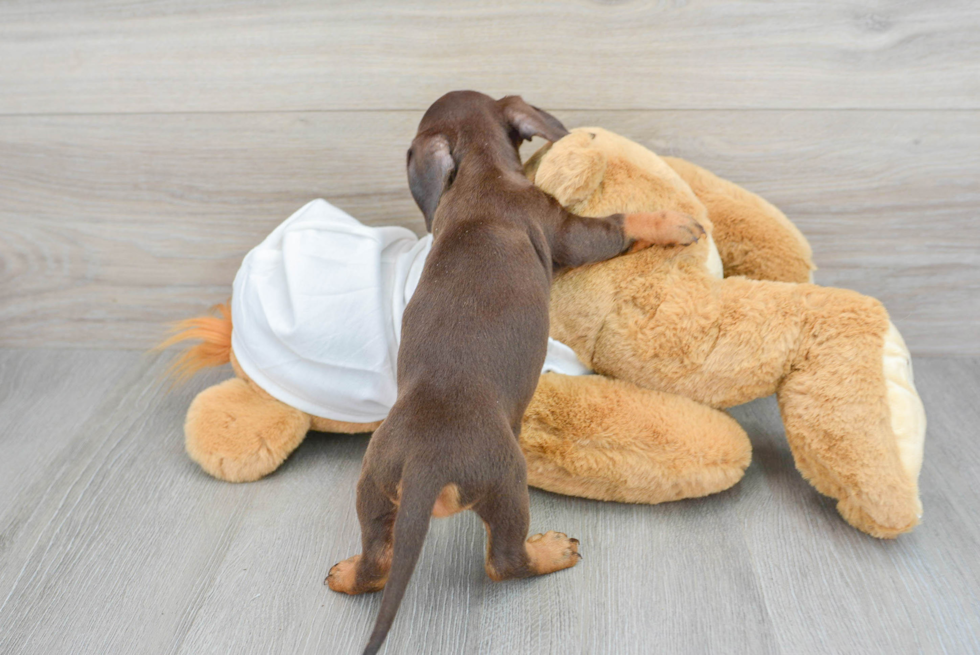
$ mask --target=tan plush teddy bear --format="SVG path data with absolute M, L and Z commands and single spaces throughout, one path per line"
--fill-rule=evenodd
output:
M 854 526 L 877 537 L 893 537 L 914 527 L 921 512 L 917 486 L 925 426 L 924 412 L 913 387 L 908 352 L 879 302 L 853 292 L 805 284 L 812 268 L 809 246 L 793 225 L 773 205 L 683 160 L 663 158 L 609 131 L 584 127 L 533 155 L 526 168 L 532 181 L 577 214 L 601 216 L 616 212 L 673 209 L 695 215 L 711 237 L 686 248 L 652 248 L 557 276 L 552 293 L 552 336 L 572 349 L 594 375 L 543 374 L 520 433 L 531 485 L 555 492 L 605 500 L 650 503 L 707 495 L 735 485 L 750 462 L 751 448 L 743 429 L 720 409 L 776 393 L 798 468 L 819 491 L 837 498 L 839 512 Z M 346 422 L 301 411 L 274 397 L 246 374 L 233 351 L 231 312 L 224 306 L 221 316 L 186 320 L 168 344 L 201 338 L 177 363 L 186 372 L 231 361 L 237 376 L 200 393 L 189 408 L 185 429 L 188 454 L 210 474 L 229 481 L 253 481 L 275 470 L 311 430 L 352 433 L 372 431 L 380 422 Z
M 707 269 L 707 244 L 680 249 L 646 251 L 561 275 L 552 287 L 552 336 L 572 347 L 583 362 L 598 373 L 721 409 L 775 393 L 797 467 L 818 490 L 837 499 L 839 513 L 854 526 L 877 537 L 893 537 L 914 527 L 921 514 L 917 483 L 922 457 L 926 415 L 913 385 L 910 356 L 881 303 L 851 291 L 772 280 L 805 280 L 808 250 L 790 242 L 798 234 L 774 208 L 705 171 L 681 160 L 664 160 L 639 145 L 599 128 L 582 128 L 532 157 L 526 170 L 535 183 L 577 214 L 601 216 L 614 211 L 673 209 L 692 213 L 715 238 L 728 277 L 720 280 Z M 534 433 L 522 437 L 529 453 Z

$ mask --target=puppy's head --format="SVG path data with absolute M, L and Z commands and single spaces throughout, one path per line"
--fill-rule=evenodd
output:
M 425 218 L 427 229 L 431 231 L 433 217 L 442 196 L 452 184 L 456 170 L 464 152 L 475 148 L 490 149 L 483 154 L 489 157 L 510 152 L 514 155 L 522 142 L 538 136 L 553 142 L 569 133 L 564 126 L 551 115 L 527 103 L 518 96 L 508 96 L 497 100 L 476 91 L 454 91 L 443 96 L 430 107 L 421 120 L 417 135 L 407 153 L 407 167 L 410 190 Z

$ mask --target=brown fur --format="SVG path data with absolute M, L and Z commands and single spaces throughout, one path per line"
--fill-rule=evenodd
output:
M 470 506 L 489 525 L 488 568 L 494 579 L 520 578 L 567 568 L 577 561 L 577 542 L 557 533 L 528 540 L 529 512 L 526 465 L 518 443 L 521 422 L 544 363 L 548 334 L 548 294 L 554 270 L 597 262 L 622 254 L 638 243 L 670 245 L 693 243 L 704 231 L 690 216 L 670 211 L 610 215 L 597 220 L 571 214 L 527 181 L 518 153 L 519 143 L 538 135 L 554 141 L 568 133 L 556 119 L 512 96 L 498 100 L 469 90 L 444 95 L 426 112 L 408 155 L 409 186 L 434 239 L 416 290 L 404 312 L 397 368 L 398 395 L 392 409 L 369 443 L 358 485 L 357 505 L 362 535 L 362 551 L 353 580 L 342 589 L 349 593 L 376 588 L 386 579 L 380 613 L 365 653 L 376 653 L 386 637 L 422 547 L 431 514 L 447 515 Z M 392 558 L 382 556 L 394 543 Z

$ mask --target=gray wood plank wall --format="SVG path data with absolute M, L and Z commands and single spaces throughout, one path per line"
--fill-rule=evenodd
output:
M 820 283 L 854 288 L 884 300 L 915 354 L 980 354 L 980 4 L 973 2 L 666 2 L 432 3 L 396 2 L 330 3 L 50 2 L 0 3 L 0 345 L 146 348 L 160 339 L 163 323 L 194 315 L 228 296 L 233 275 L 244 253 L 286 216 L 312 197 L 325 197 L 368 223 L 422 227 L 403 178 L 404 151 L 424 108 L 445 90 L 470 87 L 498 95 L 516 92 L 557 114 L 567 125 L 600 124 L 661 152 L 689 158 L 767 197 L 798 223 L 814 245 Z

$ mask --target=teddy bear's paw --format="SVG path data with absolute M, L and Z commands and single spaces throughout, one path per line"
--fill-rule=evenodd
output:
M 232 378 L 202 391 L 192 402 L 185 421 L 185 448 L 190 457 L 215 478 L 233 482 L 244 482 L 256 480 L 274 471 L 302 441 L 310 427 L 310 416 L 269 396 L 258 393 L 248 382 L 239 378 Z
M 357 584 L 357 570 L 361 555 L 356 555 L 338 563 L 331 568 L 324 582 L 332 591 L 354 595 L 378 591 L 384 588 L 387 579 L 382 579 L 374 582 Z
M 851 497 L 839 501 L 837 507 L 839 514 L 852 526 L 872 536 L 882 539 L 893 539 L 904 533 L 910 532 L 919 522 L 922 512 L 922 506 L 916 494 L 904 494 L 904 501 L 897 498 L 887 503 L 870 503 L 867 498 Z
M 526 550 L 533 570 L 539 575 L 550 573 L 575 566 L 582 558 L 578 551 L 578 540 L 559 532 L 551 531 L 546 533 L 533 535 L 526 541 Z
M 688 245 L 698 240 L 706 234 L 703 226 L 690 215 L 670 210 L 663 210 L 655 212 L 641 212 L 628 214 L 624 220 L 624 230 L 627 236 L 636 240 L 630 252 L 654 245 L 666 246 L 683 245 Z

